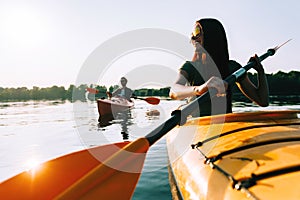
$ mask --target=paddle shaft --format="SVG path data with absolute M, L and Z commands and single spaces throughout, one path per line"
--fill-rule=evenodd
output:
M 145 99 L 140 97 L 134 96 L 132 96 L 130 97 L 134 99 L 145 100 Z
M 142 98 L 134 96 L 130 97 L 132 98 L 146 101 L 147 103 L 155 105 L 159 104 L 160 100 L 160 99 L 154 97 Z M 99 90 L 92 88 L 86 88 L 86 92 L 87 91 L 92 94 L 98 94 L 99 92 Z M 109 92 L 107 92 L 107 93 L 110 98 L 112 94 Z
M 181 125 L 185 124 L 187 116 L 189 115 L 196 109 L 204 102 L 208 101 L 210 98 L 210 96 L 214 96 L 218 93 L 217 92 L 216 90 L 210 90 L 201 95 L 191 102 L 181 110 L 177 110 L 173 111 L 171 117 L 165 122 L 148 134 L 145 137 L 148 141 L 151 147 L 152 143 L 153 144 L 171 130 L 177 125 Z M 239 69 L 229 76 L 224 80 L 229 84 L 227 85 L 233 85 L 236 81 L 236 80 L 242 76 L 250 69 L 254 67 L 256 63 L 252 61 L 243 67 Z M 267 52 L 259 57 L 259 61 L 263 61 L 264 60 L 268 57 L 274 55 L 276 51 L 275 49 L 269 49 Z

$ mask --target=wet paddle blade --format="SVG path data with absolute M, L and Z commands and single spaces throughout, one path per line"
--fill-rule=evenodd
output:
M 145 153 L 148 149 L 149 145 L 145 140 L 130 143 L 126 142 L 102 146 L 69 154 L 47 162 L 34 169 L 22 173 L 5 181 L 0 184 L 0 199 L 54 199 L 58 198 L 63 199 L 79 199 L 77 198 L 90 199 L 100 198 L 107 199 L 130 199 L 133 193 L 142 169 L 145 157 Z M 129 151 L 138 153 L 132 153 L 128 155 Z M 131 168 L 135 170 L 130 171 Z
M 100 92 L 96 89 L 92 88 L 86 88 L 86 91 L 92 94 L 96 94 Z
M 138 99 L 143 100 L 150 104 L 155 105 L 159 104 L 160 103 L 160 99 L 159 98 L 151 97 L 143 98 L 137 97 L 133 97 L 134 99 Z
M 293 39 L 290 39 L 280 45 L 277 46 L 273 49 L 276 51 L 284 45 L 291 41 Z
M 160 103 L 160 99 L 153 97 L 149 97 L 144 100 L 150 104 L 155 105 L 156 105 Z
M 137 183 L 142 170 L 146 154 L 150 146 L 148 140 L 144 138 L 140 138 L 133 142 L 132 142 L 114 154 L 103 163 L 92 170 L 76 182 L 70 187 L 58 196 L 57 198 L 66 200 L 71 199 L 96 199 L 100 197 L 103 199 L 130 199 L 134 191 L 135 187 Z

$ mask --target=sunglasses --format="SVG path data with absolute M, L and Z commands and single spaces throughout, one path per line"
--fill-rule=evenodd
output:
M 203 35 L 203 31 L 201 25 L 199 24 L 197 24 L 194 29 L 192 33 L 192 35 L 191 39 L 194 40 L 198 39 L 199 38 Z

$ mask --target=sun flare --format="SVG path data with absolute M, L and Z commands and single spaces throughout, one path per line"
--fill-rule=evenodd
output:
M 27 171 L 31 171 L 33 172 L 39 169 L 40 167 L 40 163 L 37 159 L 33 158 L 30 158 L 32 159 L 28 159 L 25 163 L 25 167 L 27 168 Z
M 0 21 L 0 25 L 3 35 L 10 44 L 18 45 L 18 46 L 22 45 L 26 46 L 37 45 L 45 36 L 46 31 L 45 30 L 46 26 L 39 14 L 33 10 L 28 8 L 18 7 L 6 9 L 6 11 L 0 14 L 1 18 Z

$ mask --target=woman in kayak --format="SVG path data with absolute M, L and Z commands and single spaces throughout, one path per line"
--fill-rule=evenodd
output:
M 109 98 L 114 97 L 121 97 L 127 99 L 129 101 L 131 101 L 130 97 L 131 98 L 133 94 L 133 91 L 129 88 L 126 86 L 128 81 L 125 77 L 121 77 L 120 82 L 122 87 L 120 88 L 119 88 L 111 93 L 109 92 L 107 92 L 107 94 Z
M 215 19 L 202 19 L 196 22 L 192 35 L 191 40 L 195 48 L 195 51 L 192 60 L 184 63 L 180 70 L 179 76 L 176 82 L 172 86 L 170 92 L 170 97 L 173 99 L 184 99 L 188 97 L 203 95 L 208 90 L 213 88 L 217 90 L 217 95 L 205 104 L 203 105 L 199 105 L 200 112 L 200 116 L 210 115 L 214 114 L 231 113 L 232 111 L 231 99 L 232 93 L 232 88 L 227 85 L 228 84 L 222 80 L 224 79 L 242 66 L 237 62 L 229 60 L 228 48 L 225 30 L 220 22 Z M 252 83 L 246 74 L 236 82 L 238 86 L 244 95 L 254 102 L 261 106 L 268 106 L 269 102 L 268 86 L 266 76 L 263 67 L 259 61 L 257 55 L 256 55 L 249 60 L 253 61 L 257 64 L 253 67 L 257 71 L 258 77 L 257 87 Z

